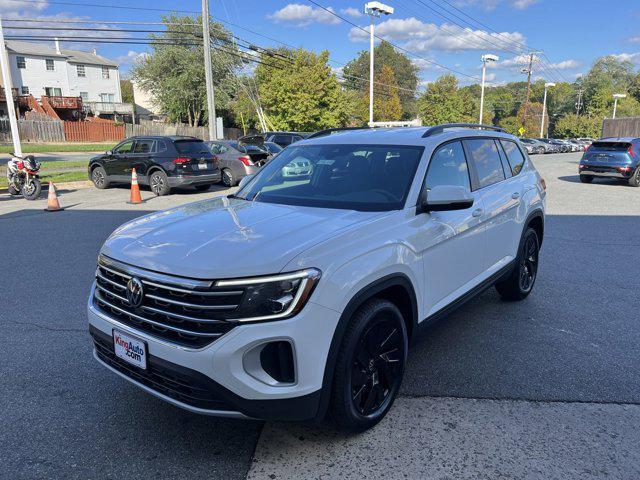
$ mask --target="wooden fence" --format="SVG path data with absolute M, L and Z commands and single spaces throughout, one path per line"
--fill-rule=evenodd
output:
M 640 117 L 628 117 L 626 118 L 604 119 L 603 124 L 601 138 L 612 137 L 640 137 Z
M 86 141 L 90 142 L 113 141 L 119 141 L 125 138 L 125 125 L 116 125 L 112 123 L 100 122 L 76 122 L 64 121 L 64 132 L 67 141 Z
M 206 141 L 209 140 L 208 127 L 192 127 L 186 124 L 169 124 L 150 122 L 141 122 L 141 124 L 126 124 L 125 129 L 126 137 L 136 136 L 157 135 L 180 135 L 196 137 Z M 243 130 L 238 128 L 224 128 L 223 134 L 225 139 L 237 139 L 244 135 Z M 248 132 L 246 133 L 255 133 L 255 131 Z
M 18 128 L 21 140 L 27 142 L 65 142 L 65 132 L 61 121 L 44 121 L 20 120 L 18 123 Z M 11 142 L 12 140 L 9 119 L 2 119 L 0 122 L 0 141 L 5 142 Z

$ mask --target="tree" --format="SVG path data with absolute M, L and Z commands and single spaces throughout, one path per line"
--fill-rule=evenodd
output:
M 584 115 L 569 114 L 561 118 L 554 124 L 553 135 L 560 138 L 579 138 L 583 137 L 596 138 L 600 136 L 601 127 L 602 123 L 601 119 Z
M 166 27 L 166 33 L 149 35 L 152 40 L 163 40 L 152 46 L 152 53 L 143 57 L 133 66 L 132 77 L 143 89 L 149 92 L 163 113 L 174 121 L 186 121 L 192 126 L 207 122 L 204 58 L 204 51 L 202 45 L 186 45 L 183 39 L 187 38 L 196 40 L 202 33 L 200 26 L 202 17 L 172 15 L 161 18 Z M 226 108 L 237 87 L 234 70 L 239 65 L 240 59 L 227 51 L 235 50 L 229 33 L 220 23 L 211 22 L 211 30 L 219 40 L 225 44 L 224 51 L 220 48 L 212 48 L 212 61 L 213 79 L 217 108 Z
M 382 41 L 374 49 L 374 78 L 379 76 L 384 66 L 391 67 L 398 86 L 397 92 L 402 108 L 402 118 L 407 119 L 414 118 L 416 114 L 415 93 L 418 82 L 418 69 L 407 56 L 397 51 L 389 42 Z M 361 51 L 356 58 L 350 61 L 343 69 L 344 85 L 346 89 L 358 91 L 363 98 L 368 95 L 370 69 L 369 65 L 370 59 L 369 51 Z M 374 98 L 381 87 L 374 84 Z
M 473 112 L 475 108 L 473 101 L 468 92 L 458 90 L 458 80 L 454 75 L 448 74 L 442 76 L 428 85 L 426 90 L 418 100 L 417 105 L 419 115 L 425 125 L 433 125 L 454 122 L 473 122 Z
M 260 101 L 268 118 L 276 129 L 310 131 L 346 125 L 349 118 L 349 112 L 340 84 L 328 64 L 329 53 L 325 51 L 318 54 L 303 49 L 293 50 L 281 48 L 261 54 L 262 63 L 257 66 L 255 72 L 255 79 L 258 85 Z
M 133 86 L 131 81 L 126 79 L 120 80 L 120 83 L 122 100 L 124 103 L 128 103 L 133 104 L 134 102 Z
M 402 112 L 402 108 L 398 93 L 397 84 L 394 73 L 390 66 L 384 65 L 374 79 L 376 87 L 376 91 L 374 91 L 374 121 L 396 121 L 401 119 Z M 365 98 L 365 102 L 367 106 L 367 122 L 368 118 L 369 92 L 367 91 Z

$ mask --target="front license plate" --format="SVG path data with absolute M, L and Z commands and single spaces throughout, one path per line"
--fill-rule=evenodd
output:
M 146 359 L 147 355 L 147 349 L 146 342 L 116 330 L 113 330 L 114 352 L 116 356 L 137 367 L 145 370 L 147 365 Z
M 200 170 L 207 170 L 208 168 L 208 164 L 206 163 L 201 163 L 197 165 Z

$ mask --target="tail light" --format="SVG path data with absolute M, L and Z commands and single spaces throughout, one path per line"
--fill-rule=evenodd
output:
M 633 145 L 630 145 L 627 151 L 627 152 L 632 158 L 636 158 L 636 155 L 633 149 Z
M 625 167 L 618 167 L 618 170 L 621 172 L 630 172 L 632 170 L 631 167 L 627 166 Z
M 237 158 L 246 166 L 253 166 L 254 164 L 249 156 L 242 156 Z
M 190 158 L 182 157 L 177 157 L 179 158 L 175 158 L 172 162 L 174 164 L 179 165 L 187 163 L 191 160 Z
M 592 145 L 589 145 L 584 148 L 584 152 L 588 152 L 591 149 Z

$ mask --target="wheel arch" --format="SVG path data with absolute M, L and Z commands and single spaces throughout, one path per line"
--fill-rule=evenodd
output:
M 533 228 L 538 236 L 539 243 L 539 247 L 541 247 L 543 242 L 544 232 L 544 215 L 541 209 L 536 209 L 528 215 L 525 224 L 525 230 L 530 227 Z
M 339 349 L 349 321 L 358 308 L 372 298 L 382 298 L 390 301 L 396 305 L 401 311 L 405 320 L 410 344 L 415 337 L 418 329 L 418 309 L 416 293 L 411 280 L 404 273 L 396 273 L 382 277 L 359 290 L 346 305 L 340 317 L 334 333 L 325 365 L 322 386 L 322 391 L 317 416 L 318 420 L 324 418 L 328 409 L 331 396 L 332 382 Z

